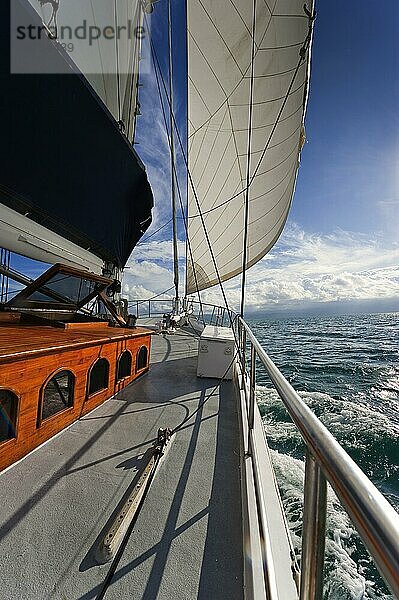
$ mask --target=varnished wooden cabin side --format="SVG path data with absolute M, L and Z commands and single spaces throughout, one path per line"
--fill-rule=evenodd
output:
M 89 346 L 86 338 L 84 347 L 74 348 L 66 346 L 45 353 L 37 352 L 37 344 L 31 355 L 25 350 L 22 356 L 14 355 L 8 359 L 3 357 L 0 363 L 0 388 L 7 389 L 15 393 L 19 400 L 17 415 L 16 437 L 0 443 L 0 471 L 12 464 L 72 423 L 107 400 L 148 370 L 151 340 L 151 333 L 147 330 L 130 332 L 130 337 L 124 329 L 125 335 L 120 339 L 114 335 L 114 339 L 100 342 L 94 339 Z M 71 371 L 74 377 L 74 390 L 73 405 L 40 422 L 40 403 L 43 387 L 53 375 L 62 370 Z M 109 387 L 89 396 L 88 390 L 89 371 L 99 358 L 105 358 L 109 364 Z M 117 381 L 118 359 L 126 349 L 132 354 L 132 364 L 131 375 Z M 144 345 L 147 349 L 147 361 L 145 367 L 137 370 L 136 366 L 138 353 Z M 44 331 L 42 346 L 46 348 L 46 339 Z M 39 328 L 35 327 L 36 336 Z

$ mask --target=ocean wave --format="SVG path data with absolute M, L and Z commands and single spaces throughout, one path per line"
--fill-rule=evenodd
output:
M 328 486 L 327 503 L 327 527 L 326 532 L 324 600 L 394 600 L 392 596 L 384 591 L 377 575 L 377 583 L 375 570 L 365 550 L 347 515 L 340 505 L 332 489 Z M 304 462 L 272 449 L 271 454 L 282 499 L 296 553 L 300 555 L 302 528 Z
M 302 398 L 350 455 L 373 480 L 379 485 L 388 485 L 397 481 L 399 470 L 398 458 L 399 430 L 397 424 L 391 419 L 377 410 L 359 403 L 339 398 L 334 398 L 327 394 L 319 392 L 299 392 Z M 262 386 L 257 386 L 257 399 L 270 445 L 277 450 L 290 453 L 300 458 L 303 454 L 303 445 L 301 437 L 298 431 L 291 421 L 285 408 L 276 391 Z
M 397 485 L 398 466 L 395 462 L 399 438 L 398 431 L 391 420 L 379 412 L 365 406 L 317 392 L 299 392 L 304 400 L 365 472 L 371 477 L 399 511 L 399 492 Z M 326 546 L 326 569 L 325 600 L 391 600 L 392 596 L 388 594 L 384 584 L 347 515 L 332 490 L 328 490 L 328 516 Z M 299 553 L 302 522 L 303 484 L 304 474 L 304 447 L 300 434 L 292 422 L 275 390 L 257 385 L 257 399 L 271 451 L 276 474 L 292 535 L 294 545 Z

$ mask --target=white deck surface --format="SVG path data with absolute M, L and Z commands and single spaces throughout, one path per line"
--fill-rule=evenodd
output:
M 99 596 L 110 564 L 98 566 L 93 556 L 100 536 L 136 474 L 142 455 L 153 441 L 159 427 L 174 427 L 200 406 L 198 410 L 177 435 L 166 459 L 152 485 L 111 583 L 104 597 L 111 599 L 233 600 L 243 597 L 241 512 L 237 413 L 231 383 L 223 383 L 221 390 L 202 406 L 206 394 L 214 388 L 215 380 L 196 378 L 197 338 L 181 331 L 171 337 L 153 336 L 152 368 L 149 373 L 0 476 L 0 600 L 91 600 Z

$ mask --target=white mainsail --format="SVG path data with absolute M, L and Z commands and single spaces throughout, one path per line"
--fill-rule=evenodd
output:
M 71 242 L 21 214 L 0 203 L 0 238 L 2 247 L 21 255 L 40 261 L 52 264 L 59 262 L 77 268 L 85 269 L 98 274 L 102 274 L 103 261 L 92 253 Z
M 101 273 L 104 263 L 122 268 L 136 243 L 151 221 L 152 196 L 143 165 L 126 139 L 133 141 L 137 109 L 138 62 L 141 44 L 143 12 L 151 12 L 153 0 L 14 0 L 2 4 L 3 23 L 10 23 L 10 28 L 2 38 L 0 78 L 6 92 L 1 107 L 5 144 L 8 150 L 2 165 L 0 188 L 0 246 L 30 258 L 50 263 L 59 262 Z M 18 74 L 32 74 L 26 80 Z
M 189 0 L 188 5 L 188 159 L 190 176 L 188 206 L 187 294 L 210 287 L 219 282 L 204 230 L 202 219 L 216 260 L 219 274 L 223 282 L 242 272 L 246 190 L 249 180 L 248 234 L 246 267 L 250 267 L 263 257 L 276 242 L 285 224 L 294 191 L 300 153 L 304 140 L 303 122 L 306 105 L 310 58 L 310 43 L 312 0 L 304 6 L 303 0 Z
M 137 88 L 143 18 L 143 3 L 139 0 L 29 0 L 30 4 L 41 17 L 43 22 L 53 34 L 102 100 L 131 142 L 134 136 L 135 122 L 137 111 Z M 151 0 L 146 3 L 151 9 Z

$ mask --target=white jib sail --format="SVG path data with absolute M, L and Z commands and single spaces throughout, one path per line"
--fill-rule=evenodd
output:
M 250 267 L 263 257 L 276 242 L 285 224 L 294 191 L 300 153 L 304 139 L 303 121 L 306 105 L 310 58 L 310 14 L 313 10 L 313 0 L 308 0 L 306 13 L 303 0 L 257 0 L 254 20 L 253 2 L 249 0 L 189 0 L 188 5 L 188 158 L 190 174 L 188 208 L 187 294 L 217 284 L 217 276 L 199 212 L 199 204 L 221 279 L 225 281 L 242 272 L 246 189 L 249 159 L 249 210 L 247 256 L 246 266 Z M 251 90 L 253 80 L 251 142 L 249 146 Z M 305 45 L 306 54 L 299 67 L 300 51 Z

